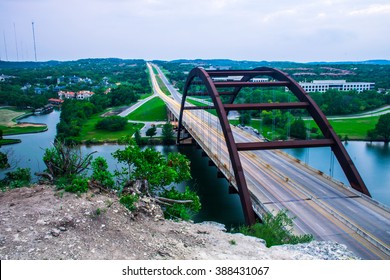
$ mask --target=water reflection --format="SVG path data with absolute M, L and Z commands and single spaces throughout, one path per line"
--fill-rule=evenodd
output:
M 350 142 L 344 144 L 350 156 L 357 168 L 363 179 L 373 198 L 386 205 L 390 206 L 390 149 L 388 144 L 377 142 L 350 141 Z M 320 170 L 327 174 L 333 174 L 333 177 L 342 182 L 349 184 L 337 160 L 335 158 L 334 163 L 330 160 L 331 156 L 330 148 L 310 148 L 310 156 L 307 163 L 315 168 Z M 308 148 L 304 149 L 289 149 L 285 151 L 303 161 L 307 160 L 306 156 Z

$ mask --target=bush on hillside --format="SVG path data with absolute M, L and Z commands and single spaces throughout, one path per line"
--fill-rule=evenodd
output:
M 238 231 L 243 234 L 260 238 L 266 241 L 266 246 L 269 247 L 276 245 L 289 244 L 305 243 L 309 242 L 313 240 L 313 236 L 309 234 L 301 235 L 294 235 L 292 231 L 293 227 L 293 219 L 287 216 L 287 210 L 283 210 L 279 212 L 274 216 L 270 213 L 264 214 L 262 223 L 257 223 L 251 226 L 244 226 L 240 227 Z
M 127 121 L 125 118 L 118 116 L 112 116 L 105 118 L 100 121 L 96 124 L 96 128 L 111 131 L 119 131 L 124 129 L 127 123 Z

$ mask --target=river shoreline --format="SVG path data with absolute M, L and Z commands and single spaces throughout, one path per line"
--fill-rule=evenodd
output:
M 377 141 L 351 141 L 343 142 L 351 158 L 355 164 L 364 180 L 372 195 L 375 199 L 386 205 L 390 205 L 390 196 L 388 182 L 390 182 L 390 175 L 387 170 L 390 170 L 390 146 Z M 47 115 L 31 116 L 24 121 L 32 122 L 47 123 L 48 129 L 45 133 L 23 134 L 19 135 L 22 143 L 4 146 L 2 151 L 12 150 L 18 166 L 22 168 L 31 168 L 32 173 L 37 172 L 41 172 L 45 166 L 42 159 L 45 149 L 52 147 L 56 133 L 56 127 L 61 113 L 56 111 Z M 186 154 L 192 162 L 193 177 L 195 178 L 193 184 L 196 189 L 198 184 L 207 185 L 211 184 L 215 186 L 222 183 L 220 189 L 225 190 L 225 183 L 222 179 L 215 180 L 217 171 L 208 166 L 208 159 L 201 156 L 200 151 L 190 147 L 171 145 L 165 145 L 152 138 L 153 143 L 146 143 L 146 145 L 153 146 L 164 153 L 179 151 Z M 312 148 L 310 149 L 301 149 L 283 150 L 296 158 L 318 170 L 348 184 L 342 171 L 338 166 L 338 161 L 333 166 L 330 148 Z M 111 160 L 111 153 L 126 144 L 119 141 L 103 141 L 96 143 L 87 142 L 81 146 L 82 152 L 98 151 L 99 155 Z M 0 171 L 0 179 L 5 172 L 12 171 L 12 169 Z M 111 164 L 115 166 L 116 162 L 112 160 Z M 209 198 L 209 194 L 205 193 L 205 198 Z M 235 196 L 230 196 L 225 199 L 229 199 Z M 228 220 L 227 225 L 231 224 Z M 218 196 L 223 195 L 219 193 Z

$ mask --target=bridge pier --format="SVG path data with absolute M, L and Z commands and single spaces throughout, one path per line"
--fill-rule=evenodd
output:
M 228 193 L 231 194 L 239 194 L 237 190 L 234 186 L 230 185 L 229 185 L 228 189 Z
M 226 177 L 218 168 L 217 174 L 217 178 L 224 179 L 228 180 L 227 179 Z
M 169 122 L 178 122 L 178 121 L 175 115 L 167 108 L 167 118 Z

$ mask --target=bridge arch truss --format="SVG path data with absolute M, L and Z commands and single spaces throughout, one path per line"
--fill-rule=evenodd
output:
M 245 219 L 247 224 L 255 224 L 255 216 L 239 154 L 240 151 L 262 150 L 307 147 L 330 147 L 336 157 L 352 188 L 366 195 L 371 196 L 358 171 L 340 140 L 323 113 L 314 101 L 297 82 L 281 71 L 273 68 L 261 67 L 250 70 L 206 70 L 199 67 L 191 70 L 187 78 L 184 88 L 179 117 L 177 143 L 179 144 L 183 139 L 180 132 L 184 129 L 183 124 L 183 115 L 185 110 L 198 110 L 215 109 L 225 140 L 233 171 Z M 276 109 L 306 109 L 323 134 L 323 139 L 307 140 L 274 141 L 268 142 L 262 141 L 243 143 L 236 143 L 228 118 L 229 111 L 236 110 L 273 110 Z M 254 103 L 238 104 L 234 103 L 240 91 L 247 87 L 280 87 L 287 88 L 294 94 L 298 101 L 294 102 L 272 103 Z M 205 87 L 206 93 L 212 100 L 211 106 L 192 106 L 187 103 L 187 97 L 195 94 L 190 91 L 191 86 L 201 84 Z M 268 76 L 269 79 L 256 81 L 252 78 Z M 235 80 L 223 79 L 227 77 L 242 77 Z

